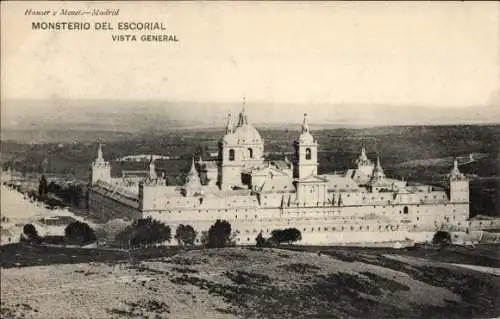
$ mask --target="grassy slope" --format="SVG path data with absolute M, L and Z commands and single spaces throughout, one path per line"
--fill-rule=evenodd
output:
M 352 317 L 391 318 L 492 317 L 500 315 L 500 277 L 424 259 L 407 256 L 394 257 L 389 251 L 332 249 L 321 254 L 273 249 L 234 248 L 230 249 L 192 251 L 142 262 L 139 267 L 129 268 L 127 264 L 105 263 L 78 264 L 2 269 L 2 313 L 13 315 L 22 313 L 37 318 L 72 316 L 82 318 L 91 315 L 95 318 L 117 318 L 129 315 L 137 317 L 206 318 L 339 318 Z

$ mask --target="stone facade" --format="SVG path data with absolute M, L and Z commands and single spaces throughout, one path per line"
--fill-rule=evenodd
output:
M 255 238 L 260 231 L 266 238 L 274 229 L 294 227 L 302 232 L 301 244 L 318 245 L 385 241 L 426 238 L 435 231 L 447 225 L 464 225 L 468 223 L 469 213 L 469 187 L 467 178 L 460 172 L 456 161 L 449 177 L 449 186 L 444 190 L 425 185 L 413 186 L 404 181 L 392 179 L 385 176 L 380 159 L 375 164 L 367 157 L 364 147 L 355 163 L 356 167 L 342 174 L 317 175 L 317 158 L 318 144 L 310 132 L 308 118 L 305 113 L 300 133 L 293 144 L 295 155 L 293 161 L 265 162 L 263 157 L 264 143 L 257 130 L 250 124 L 243 108 L 235 128 L 229 115 L 225 135 L 219 140 L 218 162 L 193 161 L 184 186 L 168 186 L 154 173 L 154 162 L 150 168 L 149 175 L 131 186 L 121 187 L 119 179 L 112 179 L 108 173 L 109 162 L 104 162 L 100 146 L 96 160 L 92 165 L 92 174 L 89 200 L 91 209 L 98 212 L 115 216 L 135 218 L 149 216 L 164 222 L 174 229 L 180 224 L 192 225 L 199 233 L 206 231 L 218 219 L 227 220 L 231 225 L 238 244 L 255 244 Z

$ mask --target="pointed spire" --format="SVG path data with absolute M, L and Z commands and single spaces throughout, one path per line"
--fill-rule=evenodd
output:
M 192 158 L 192 162 L 190 170 L 188 174 L 189 175 L 193 175 L 193 174 L 197 176 L 197 172 L 195 167 L 195 163 L 194 156 Z
M 193 156 L 190 170 L 187 175 L 186 182 L 184 186 L 184 189 L 196 189 L 201 187 L 201 182 L 197 171 L 195 167 L 195 163 L 194 156 Z
M 372 177 L 372 181 L 379 181 L 385 177 L 385 175 L 381 166 L 380 159 L 379 155 L 378 157 L 377 155 L 377 160 L 376 164 L 373 169 Z
M 198 160 L 198 164 L 200 167 L 205 164 L 204 163 L 204 162 L 201 155 L 200 156 Z
M 104 161 L 102 149 L 102 143 L 100 138 L 97 139 L 98 146 L 96 162 L 101 163 L 105 162 Z
M 226 127 L 226 134 L 232 134 L 233 132 L 233 130 L 232 115 L 230 111 L 228 114 L 228 117 Z
M 238 127 L 249 124 L 248 123 L 248 118 L 247 116 L 245 107 L 246 103 L 246 99 L 247 98 L 243 97 L 243 101 L 242 110 L 239 115 L 238 123 Z
M 363 145 L 361 150 L 361 154 L 359 156 L 355 161 L 355 163 L 358 167 L 359 168 L 363 166 L 371 166 L 373 165 L 371 161 L 368 159 L 364 145 Z
M 458 180 L 465 179 L 465 175 L 460 172 L 458 165 L 458 161 L 455 157 L 453 164 L 453 167 L 450 174 L 450 179 L 454 180 Z
M 156 179 L 157 177 L 156 173 L 156 169 L 153 156 L 152 154 L 150 158 L 149 168 L 150 172 L 149 173 L 151 179 Z
M 302 133 L 309 133 L 309 127 L 308 118 L 308 114 L 306 113 L 304 113 L 304 117 L 302 127 Z
M 382 170 L 380 162 L 380 158 L 381 157 L 377 156 L 377 160 L 376 165 L 377 170 Z
M 360 158 L 364 160 L 367 160 L 367 157 L 365 147 L 363 146 L 361 151 L 361 155 Z

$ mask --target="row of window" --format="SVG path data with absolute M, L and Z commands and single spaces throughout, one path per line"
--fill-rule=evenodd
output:
M 334 231 L 364 231 L 377 230 L 381 231 L 386 230 L 396 230 L 400 229 L 400 225 L 392 225 L 388 224 L 386 225 L 378 225 L 378 227 L 374 227 L 370 228 L 370 226 L 352 226 L 348 227 L 344 226 L 334 227 L 315 227 L 307 228 L 305 227 L 300 230 L 304 233 L 307 232 L 318 232 L 325 231 L 323 232 Z M 262 229 L 258 230 L 254 229 L 252 230 L 245 230 L 246 234 L 254 233 L 255 234 L 259 232 L 266 233 L 270 233 L 274 229 Z

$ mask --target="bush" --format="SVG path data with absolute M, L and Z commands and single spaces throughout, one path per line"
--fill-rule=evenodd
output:
M 158 243 L 160 243 L 171 240 L 171 230 L 169 226 L 150 217 L 143 219 L 139 219 L 122 231 L 117 237 L 117 238 L 122 245 L 130 248 L 141 247 L 146 247 Z
M 96 237 L 95 232 L 87 223 L 77 221 L 68 225 L 65 229 L 65 236 L 68 240 L 70 242 L 76 243 L 81 245 L 90 243 L 96 241 Z
M 208 242 L 207 246 L 211 248 L 220 248 L 224 247 L 228 245 L 230 241 L 231 229 L 231 225 L 227 221 L 223 220 L 217 220 L 214 225 L 211 226 L 208 232 Z
M 434 236 L 432 241 L 434 245 L 435 244 L 438 244 L 442 246 L 444 246 L 451 245 L 451 241 L 452 242 L 450 233 L 445 231 L 437 231 Z
M 301 240 L 301 233 L 298 229 L 294 228 L 286 228 L 288 229 L 280 230 L 280 229 L 272 231 L 272 239 L 279 243 L 287 242 L 290 244 L 293 242 Z
M 41 239 L 34 225 L 32 224 L 25 224 L 23 228 L 23 233 L 21 234 L 20 241 L 25 242 L 33 243 L 37 244 L 41 243 Z
M 193 227 L 189 225 L 185 225 L 181 224 L 177 227 L 176 231 L 175 238 L 178 241 L 179 245 L 183 246 L 186 245 L 193 246 L 196 239 L 197 234 Z

